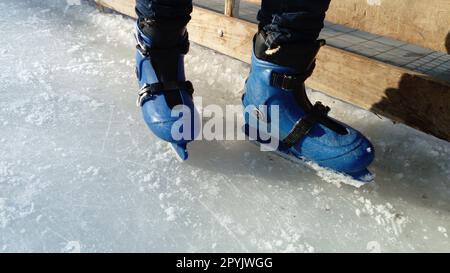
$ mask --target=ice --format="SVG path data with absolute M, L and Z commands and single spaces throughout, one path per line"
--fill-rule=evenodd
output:
M 376 184 L 358 188 L 325 182 L 316 171 L 259 151 L 254 145 L 241 141 L 199 141 L 190 146 L 191 160 L 182 164 L 175 160 L 167 145 L 153 137 L 146 127 L 135 104 L 137 89 L 133 68 L 134 45 L 132 20 L 119 15 L 101 13 L 84 1 L 32 0 L 15 1 L 0 0 L 0 146 L 0 252 L 33 251 L 55 252 L 190 251 L 247 251 L 304 252 L 347 251 L 370 252 L 407 251 L 450 251 L 450 240 L 447 232 L 450 228 L 450 144 L 311 90 L 310 97 L 331 106 L 333 116 L 346 121 L 366 134 L 374 142 L 377 156 L 371 169 L 376 173 Z M 194 44 L 187 58 L 187 72 L 204 104 L 239 104 L 242 87 L 249 70 L 247 65 Z

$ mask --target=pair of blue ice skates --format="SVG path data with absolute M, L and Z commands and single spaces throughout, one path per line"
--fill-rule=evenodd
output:
M 359 132 L 351 127 L 328 116 L 330 108 L 319 102 L 312 104 L 307 96 L 304 83 L 314 70 L 316 57 L 321 46 L 326 43 L 322 39 L 311 44 L 298 43 L 282 45 L 275 48 L 268 48 L 265 44 L 265 33 L 261 30 L 254 38 L 251 71 L 244 88 L 242 103 L 244 107 L 256 109 L 253 111 L 245 111 L 244 116 L 245 124 L 244 128 L 247 134 L 253 131 L 260 132 L 253 124 L 259 124 L 266 128 L 278 125 L 278 135 L 271 135 L 278 143 L 277 153 L 296 159 L 313 162 L 324 168 L 353 177 L 354 179 L 366 182 L 371 181 L 371 175 L 367 168 L 374 159 L 374 149 L 370 141 Z M 188 159 L 187 145 L 198 135 L 193 125 L 188 128 L 181 128 L 183 137 L 174 137 L 173 126 L 180 118 L 193 124 L 200 121 L 193 102 L 193 85 L 185 79 L 184 66 L 184 56 L 189 50 L 188 34 L 185 28 L 168 30 L 157 26 L 154 21 L 138 21 L 136 31 L 137 48 L 136 59 L 136 72 L 140 88 L 137 105 L 141 107 L 144 119 L 151 131 L 162 140 L 169 142 L 181 160 Z M 189 115 L 172 116 L 172 108 L 182 106 L 189 110 Z M 271 107 L 278 107 L 279 119 L 271 119 Z M 254 140 L 259 141 L 258 137 Z

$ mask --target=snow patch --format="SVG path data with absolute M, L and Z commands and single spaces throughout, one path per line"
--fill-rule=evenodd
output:
M 383 205 L 379 204 L 379 205 L 372 204 L 370 200 L 360 196 L 357 200 L 363 205 L 357 214 L 361 215 L 361 212 L 372 217 L 376 221 L 378 225 L 385 227 L 386 231 L 393 234 L 397 236 L 401 234 L 405 226 L 408 222 L 408 218 L 404 216 L 402 212 L 397 212 L 391 204 L 387 203 Z
M 439 232 L 443 234 L 445 238 L 448 238 L 447 229 L 444 227 L 440 226 L 437 228 Z
M 371 253 L 381 253 L 381 246 L 379 242 L 375 241 L 371 241 L 367 243 L 366 249 Z
M 81 253 L 81 243 L 78 241 L 69 241 L 62 250 L 63 253 Z
M 164 210 L 166 214 L 167 215 L 166 220 L 170 222 L 176 220 L 175 208 L 173 207 L 169 207 Z

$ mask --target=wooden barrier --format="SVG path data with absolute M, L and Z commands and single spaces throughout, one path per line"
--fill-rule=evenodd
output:
M 310 87 L 358 106 L 386 116 L 396 121 L 401 122 L 446 140 L 450 142 L 450 84 L 436 80 L 427 76 L 329 46 L 325 46 L 318 55 L 318 64 L 313 76 L 305 83 Z M 192 41 L 248 63 L 251 59 L 252 39 L 257 29 L 255 24 L 204 9 L 195 7 L 188 28 Z M 115 10 L 134 17 L 134 0 L 97 0 L 98 4 Z
M 231 17 L 239 17 L 239 8 L 240 0 L 225 0 L 225 3 L 224 14 Z
M 450 53 L 450 0 L 343 0 L 332 0 L 327 16 L 328 21 L 380 35 L 390 37 L 402 41 L 438 51 Z M 245 1 L 260 4 L 262 0 L 243 0 Z

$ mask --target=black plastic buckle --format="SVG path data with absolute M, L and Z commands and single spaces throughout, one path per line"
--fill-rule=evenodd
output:
M 287 91 L 290 90 L 294 90 L 299 83 L 297 75 L 291 75 L 281 74 L 274 72 L 272 73 L 271 86 L 275 86 Z
M 324 105 L 319 101 L 317 102 L 316 102 L 312 109 L 312 112 L 319 116 L 327 116 L 331 109 L 330 108 L 330 107 Z
M 138 50 L 142 56 L 147 57 L 149 56 L 148 50 L 146 48 L 142 47 L 142 45 L 141 44 L 137 44 L 136 47 L 137 51 Z
M 284 90 L 290 90 L 294 89 L 292 87 L 294 80 L 296 80 L 296 77 L 291 75 L 283 75 L 283 76 L 280 88 L 281 87 Z
M 136 102 L 136 106 L 138 107 L 142 107 L 143 104 L 145 99 L 149 94 L 150 93 L 151 95 L 150 86 L 151 85 L 146 84 L 139 90 L 138 95 Z
M 188 92 L 192 97 L 194 90 L 192 83 L 190 81 L 187 81 L 183 82 L 168 82 L 162 83 L 146 84 L 139 90 L 137 99 L 136 104 L 140 108 L 146 100 L 147 97 L 150 96 L 154 95 L 156 93 L 164 92 L 168 92 L 180 90 L 184 90 Z

